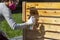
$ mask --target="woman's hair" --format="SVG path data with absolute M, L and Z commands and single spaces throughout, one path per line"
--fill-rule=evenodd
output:
M 2 2 L 9 2 L 11 0 L 2 0 Z
M 19 0 L 2 0 L 2 2 L 6 2 L 13 1 L 15 2 Z
M 3 2 L 15 1 L 17 0 L 0 0 Z

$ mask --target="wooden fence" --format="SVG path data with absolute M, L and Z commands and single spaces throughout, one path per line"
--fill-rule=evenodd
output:
M 23 7 L 22 11 L 23 15 L 22 13 L 22 19 L 25 23 L 27 21 L 29 16 L 27 16 L 31 14 L 28 12 L 30 12 L 29 8 L 32 7 L 36 7 L 39 14 L 39 19 L 38 24 L 39 22 L 39 28 L 38 26 L 39 30 L 37 31 L 38 30 L 33 30 L 27 29 L 29 28 L 24 29 L 23 34 L 24 38 L 23 36 L 24 39 L 22 40 L 60 40 L 60 2 L 23 2 L 22 9 Z

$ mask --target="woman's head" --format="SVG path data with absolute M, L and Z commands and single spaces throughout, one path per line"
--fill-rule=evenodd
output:
M 15 10 L 16 8 L 17 3 L 18 5 L 18 1 L 16 0 L 6 0 L 4 1 L 8 7 L 12 10 Z

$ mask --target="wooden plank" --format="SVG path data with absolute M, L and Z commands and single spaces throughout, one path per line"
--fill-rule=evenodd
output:
M 26 13 L 25 8 L 26 10 L 25 6 L 26 8 L 25 4 L 26 6 L 25 2 L 22 2 L 22 21 L 25 22 L 26 20 L 26 16 L 25 18 L 26 14 L 24 13 Z
M 38 10 L 39 15 L 42 16 L 60 16 L 60 10 Z M 26 14 L 27 12 L 26 16 L 30 14 L 30 11 L 28 10 L 26 10 Z
M 58 2 L 27 2 L 26 4 L 26 8 L 34 7 L 39 8 L 58 8 L 59 10 L 60 6 L 60 3 Z

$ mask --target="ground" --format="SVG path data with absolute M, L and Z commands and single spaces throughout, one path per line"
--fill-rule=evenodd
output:
M 22 30 L 12 30 L 6 21 L 5 19 L 1 24 L 2 25 L 0 29 L 1 29 L 7 34 L 8 38 L 16 37 L 22 35 Z M 22 14 L 20 13 L 16 13 L 12 15 L 13 19 L 18 23 L 22 23 Z

